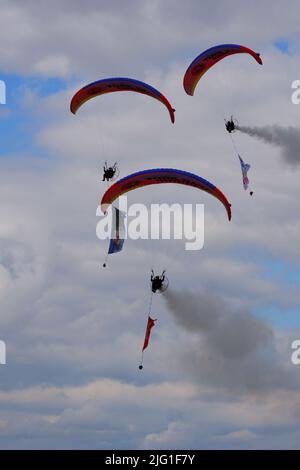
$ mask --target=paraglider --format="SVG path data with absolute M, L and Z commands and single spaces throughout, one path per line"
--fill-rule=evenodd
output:
M 233 132 L 240 129 L 236 120 L 235 120 L 232 115 L 230 119 L 231 120 L 225 121 L 225 125 L 228 132 L 229 132 L 233 148 L 239 159 L 240 164 L 242 173 L 243 182 L 243 186 L 246 191 L 248 189 L 249 183 L 248 172 L 251 167 L 250 164 L 245 163 L 241 157 L 238 151 L 235 141 L 234 137 L 232 136 L 232 132 Z M 250 195 L 253 196 L 253 191 L 250 191 Z
M 157 184 L 175 183 L 192 187 L 206 192 L 218 199 L 222 203 L 226 210 L 229 222 L 231 219 L 231 206 L 225 195 L 215 186 L 211 183 L 203 178 L 190 172 L 169 168 L 159 168 L 155 169 L 152 169 L 140 171 L 129 175 L 119 180 L 109 187 L 102 197 L 101 204 L 101 209 L 104 214 L 110 205 L 120 196 L 130 191 L 146 186 Z
M 173 124 L 175 121 L 174 109 L 165 96 L 155 88 L 141 81 L 135 79 L 122 77 L 115 77 L 113 78 L 107 78 L 93 82 L 85 86 L 75 93 L 71 100 L 70 107 L 71 112 L 75 114 L 82 105 L 89 100 L 95 97 L 112 92 L 129 91 L 140 93 L 151 97 L 161 102 L 168 109 L 171 121 Z
M 230 120 L 225 120 L 225 124 L 226 130 L 230 133 L 231 133 L 236 130 L 236 125 L 233 119 L 233 116 L 231 116 Z
M 114 163 L 114 165 L 109 167 L 106 161 L 105 164 L 103 167 L 103 177 L 102 181 L 107 181 L 107 182 L 111 181 L 115 178 L 118 173 L 118 171 L 117 162 Z
M 165 291 L 167 289 L 168 285 L 168 281 L 165 275 L 165 270 L 163 271 L 161 275 L 155 275 L 152 269 L 151 274 L 151 279 L 150 277 L 151 283 L 151 289 L 153 293 L 161 293 Z
M 188 95 L 193 96 L 196 87 L 200 79 L 211 67 L 224 58 L 234 54 L 241 53 L 248 53 L 256 60 L 258 64 L 262 65 L 262 60 L 259 53 L 257 53 L 250 49 L 246 47 L 241 45 L 231 44 L 225 44 L 212 47 L 206 50 L 196 57 L 193 61 L 189 66 L 185 73 L 183 81 L 183 85 L 185 90 Z

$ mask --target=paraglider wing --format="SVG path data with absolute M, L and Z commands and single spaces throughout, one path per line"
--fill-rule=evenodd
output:
M 218 188 L 208 181 L 192 173 L 180 170 L 167 168 L 160 168 L 156 169 L 153 169 L 141 171 L 127 176 L 119 180 L 111 186 L 104 194 L 101 201 L 101 210 L 105 213 L 108 207 L 120 196 L 132 190 L 145 186 L 156 184 L 175 183 L 190 186 L 207 192 L 218 199 L 224 206 L 227 212 L 228 218 L 231 221 L 231 206 L 226 197 Z
M 247 53 L 251 55 L 260 65 L 262 65 L 262 61 L 259 54 L 250 49 L 246 47 L 241 45 L 229 44 L 225 44 L 221 45 L 215 46 L 208 49 L 195 58 L 188 68 L 186 72 L 184 77 L 183 84 L 185 90 L 187 94 L 193 96 L 197 84 L 200 79 L 206 72 L 210 68 L 215 64 L 227 56 L 239 53 Z
M 123 91 L 130 91 L 144 94 L 156 99 L 166 106 L 169 112 L 172 123 L 175 122 L 174 110 L 165 96 L 156 89 L 145 83 L 135 79 L 118 77 L 120 78 L 108 78 L 96 81 L 87 85 L 79 90 L 73 97 L 71 101 L 70 108 L 71 111 L 74 115 L 77 111 L 84 103 L 93 98 L 107 93 Z

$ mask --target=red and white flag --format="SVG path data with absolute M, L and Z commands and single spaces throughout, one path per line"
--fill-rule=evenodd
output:
M 148 346 L 151 332 L 151 330 L 155 324 L 156 319 L 152 319 L 149 315 L 148 319 L 145 336 L 144 343 L 142 351 L 144 351 L 147 347 Z

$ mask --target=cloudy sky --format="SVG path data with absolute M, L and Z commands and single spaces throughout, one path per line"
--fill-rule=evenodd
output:
M 300 366 L 291 365 L 291 342 L 300 337 L 299 175 L 298 133 L 300 106 L 291 103 L 291 82 L 300 78 L 299 2 L 295 0 L 253 3 L 234 0 L 210 1 L 145 0 L 141 1 L 63 0 L 0 0 L 0 78 L 7 83 L 7 105 L 0 105 L 0 239 L 0 338 L 7 344 L 7 364 L 0 366 L 0 447 L 4 449 L 142 449 L 213 449 L 300 448 Z M 96 210 L 105 187 L 100 181 L 103 160 L 118 161 L 121 175 L 147 168 L 173 167 L 197 173 L 220 187 L 232 204 L 233 220 L 229 223 L 222 205 L 208 195 L 185 187 L 148 188 L 130 194 L 129 202 L 196 202 L 205 204 L 205 246 L 200 252 L 185 252 L 183 242 L 127 242 L 123 253 L 111 256 L 107 270 L 101 267 L 108 245 L 96 238 Z M 131 93 L 113 94 L 88 103 L 74 117 L 69 110 L 70 99 L 79 86 L 109 76 L 127 76 L 143 80 L 162 91 L 176 109 L 176 124 L 171 125 L 167 111 L 155 100 Z M 202 51 L 218 43 L 241 43 L 262 54 L 263 67 L 246 55 L 235 55 L 215 66 L 200 82 L 193 98 L 185 94 L 181 82 L 187 66 Z M 158 317 L 142 373 L 138 369 L 150 295 L 149 268 L 166 268 L 170 286 L 166 294 L 153 298 L 153 316 Z M 251 166 L 249 174 L 254 197 L 243 191 L 239 164 L 222 119 L 233 114 L 241 125 L 263 134 L 258 137 L 238 132 L 233 137 L 240 153 Z

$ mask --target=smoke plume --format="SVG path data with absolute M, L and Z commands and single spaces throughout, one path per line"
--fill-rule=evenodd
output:
M 289 357 L 285 358 L 284 365 L 279 354 L 274 333 L 271 327 L 249 312 L 243 311 L 231 311 L 228 305 L 215 295 L 208 292 L 199 294 L 183 291 L 173 291 L 169 289 L 164 295 L 169 309 L 177 323 L 186 331 L 192 334 L 188 350 L 181 357 L 185 369 L 192 373 L 193 377 L 200 382 L 218 386 L 231 391 L 250 393 L 257 393 L 270 390 L 274 387 L 283 389 L 300 386 L 295 381 L 295 375 L 290 372 Z
M 235 127 L 240 131 L 250 136 L 255 137 L 266 143 L 268 143 L 278 147 L 281 149 L 281 155 L 284 161 L 289 165 L 293 167 L 299 166 L 300 162 L 300 129 L 293 127 L 284 128 L 277 125 L 272 126 L 256 127 L 239 126 Z

